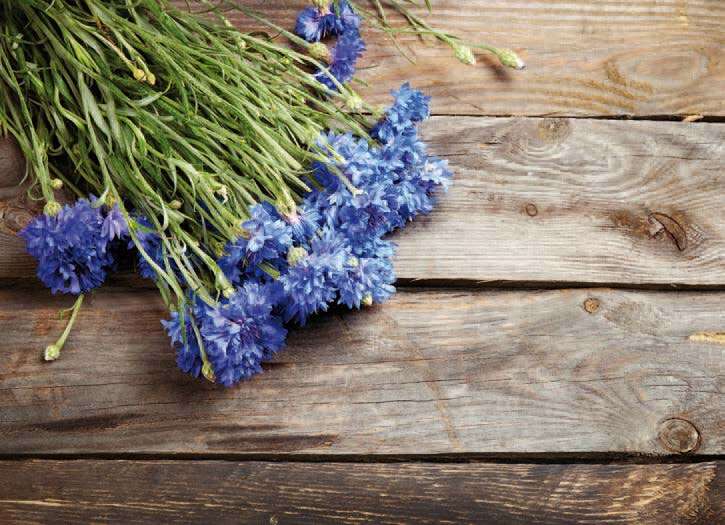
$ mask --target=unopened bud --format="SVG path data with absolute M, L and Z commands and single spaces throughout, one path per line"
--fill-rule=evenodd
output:
M 149 85 L 154 86 L 156 83 L 156 78 L 154 74 L 150 72 L 146 76 L 146 81 Z
M 308 253 L 304 248 L 300 247 L 291 247 L 288 252 L 287 256 L 287 260 L 290 266 L 295 266 L 301 260 L 306 257 L 307 257 Z
M 56 216 L 62 210 L 62 206 L 56 201 L 49 201 L 44 207 L 44 214 L 50 217 Z
M 329 64 L 331 61 L 331 53 L 329 49 L 325 44 L 320 42 L 317 42 L 309 45 L 308 50 L 310 55 L 317 60 L 323 61 Z
M 454 53 L 457 59 L 461 62 L 468 65 L 475 65 L 476 61 L 475 57 L 470 47 L 461 44 L 455 43 L 453 49 L 454 47 Z
M 134 79 L 138 81 L 142 81 L 146 78 L 146 74 L 145 73 L 142 69 L 136 68 L 133 72 Z
M 324 13 L 328 12 L 329 8 L 328 0 L 312 0 L 312 4 L 322 13 Z
M 362 301 L 361 301 L 364 306 L 371 306 L 373 303 L 373 298 L 371 294 L 368 294 L 363 297 Z
M 513 50 L 504 48 L 499 50 L 496 54 L 502 64 L 506 66 L 511 68 L 520 70 L 525 68 L 525 63 L 520 58 Z
M 352 93 L 348 98 L 346 102 L 348 108 L 352 111 L 359 112 L 363 107 L 363 101 L 361 97 L 356 93 Z
M 55 344 L 51 344 L 46 347 L 44 353 L 44 361 L 54 361 L 58 359 L 60 355 L 60 347 Z
M 168 206 L 172 209 L 177 210 L 181 209 L 182 205 L 182 202 L 178 200 L 175 199 L 170 202 Z
M 60 178 L 55 178 L 51 180 L 50 184 L 53 189 L 58 190 L 62 188 L 63 186 L 63 182 Z
M 205 378 L 209 381 L 212 382 L 216 382 L 216 378 L 214 372 L 210 363 L 209 362 L 205 362 L 202 367 L 202 373 Z

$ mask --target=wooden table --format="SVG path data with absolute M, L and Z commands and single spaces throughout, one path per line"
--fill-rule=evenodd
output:
M 725 351 L 725 4 L 716 0 L 665 1 L 571 0 L 434 0 L 435 24 L 471 38 L 514 47 L 530 66 L 524 73 L 504 70 L 483 54 L 475 68 L 458 64 L 447 49 L 401 42 L 419 58 L 409 64 L 381 34 L 367 30 L 366 97 L 377 103 L 388 103 L 387 92 L 407 79 L 432 96 L 435 116 L 423 130 L 433 152 L 449 159 L 456 174 L 455 184 L 436 211 L 397 236 L 399 292 L 390 303 L 356 312 L 336 311 L 293 333 L 288 348 L 257 378 L 229 391 L 179 374 L 158 320 L 165 314 L 155 291 L 131 278 L 118 277 L 90 298 L 59 362 L 41 363 L 40 352 L 63 329 L 57 311 L 72 304 L 68 297 L 53 297 L 33 278 L 34 266 L 15 235 L 33 209 L 11 186 L 21 169 L 3 148 L 0 220 L 0 522 L 119 522 L 400 523 L 722 523 L 725 435 L 722 389 Z M 303 1 L 249 2 L 288 28 Z

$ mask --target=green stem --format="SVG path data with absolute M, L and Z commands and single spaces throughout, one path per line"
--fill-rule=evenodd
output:
M 46 347 L 44 354 L 44 359 L 47 361 L 52 361 L 56 360 L 60 357 L 60 353 L 75 322 L 76 318 L 84 299 L 84 294 L 80 294 L 76 300 L 72 308 L 71 316 L 63 332 L 56 342 Z

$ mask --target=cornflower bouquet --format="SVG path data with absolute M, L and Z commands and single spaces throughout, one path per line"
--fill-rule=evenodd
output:
M 163 321 L 182 371 L 230 386 L 262 371 L 261 363 L 283 348 L 289 325 L 304 325 L 309 317 L 337 302 L 352 309 L 386 301 L 394 292 L 393 243 L 383 237 L 434 207 L 436 191 L 447 188 L 452 176 L 445 161 L 429 155 L 416 129 L 429 115 L 429 98 L 405 84 L 393 93 L 393 104 L 383 112 L 367 105 L 349 85 L 365 46 L 360 33 L 361 17 L 372 20 L 392 37 L 409 31 L 447 43 L 462 62 L 474 63 L 471 47 L 452 35 L 433 28 L 406 8 L 413 0 L 389 2 L 406 24 L 393 28 L 380 1 L 374 0 L 371 12 L 347 0 L 315 1 L 298 15 L 294 34 L 276 26 L 234 2 L 203 2 L 204 12 L 193 13 L 175 8 L 163 0 L 0 0 L 0 130 L 13 135 L 27 159 L 31 198 L 44 200 L 44 211 L 20 233 L 38 264 L 38 277 L 54 293 L 77 295 L 66 330 L 44 353 L 46 361 L 58 358 L 85 295 L 98 287 L 130 255 L 140 276 L 154 281 L 171 315 Z M 286 37 L 287 46 L 263 34 L 238 32 L 225 17 L 229 9 L 241 10 Z M 514 52 L 481 45 L 507 66 L 523 67 Z M 73 193 L 75 200 L 63 205 L 59 192 Z M 330 48 L 322 40 L 337 39 Z

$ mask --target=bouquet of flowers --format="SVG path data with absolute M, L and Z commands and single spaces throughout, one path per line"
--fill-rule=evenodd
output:
M 394 293 L 393 244 L 384 236 L 433 208 L 436 192 L 447 187 L 452 176 L 445 161 L 429 155 L 416 127 L 429 116 L 429 99 L 406 83 L 393 93 L 393 102 L 384 112 L 367 105 L 349 85 L 365 46 L 360 34 L 361 16 L 373 21 L 391 35 L 411 31 L 449 44 L 460 61 L 474 63 L 472 49 L 452 35 L 432 28 L 399 1 L 390 2 L 406 23 L 401 27 L 391 27 L 380 2 L 374 0 L 372 12 L 346 0 L 315 2 L 299 14 L 294 33 L 278 28 L 236 2 L 201 2 L 205 11 L 193 13 L 174 8 L 164 0 L 0 0 L 0 129 L 13 135 L 27 159 L 31 198 L 45 200 L 44 211 L 20 233 L 38 264 L 38 277 L 52 292 L 77 295 L 66 331 L 45 350 L 45 360 L 57 360 L 83 300 L 131 255 L 140 276 L 154 281 L 171 314 L 164 323 L 182 371 L 230 386 L 262 371 L 261 363 L 283 348 L 289 325 L 304 325 L 310 316 L 337 303 L 352 309 L 383 302 Z M 287 46 L 263 34 L 239 32 L 225 16 L 233 8 L 268 25 L 286 39 Z M 511 67 L 524 66 L 513 52 L 481 45 Z M 59 193 L 74 194 L 75 201 L 64 204 Z M 331 48 L 323 41 L 337 39 Z

